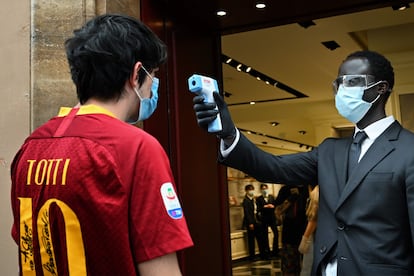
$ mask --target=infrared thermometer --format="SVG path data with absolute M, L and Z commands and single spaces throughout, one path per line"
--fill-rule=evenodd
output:
M 205 103 L 215 103 L 214 96 L 213 98 L 213 93 L 218 93 L 219 91 L 217 81 L 214 79 L 203 75 L 193 74 L 188 80 L 188 85 L 190 92 L 194 93 L 198 95 L 203 95 Z M 215 120 L 211 122 L 208 126 L 208 131 L 213 133 L 221 131 L 222 129 L 220 114 L 218 114 Z M 216 111 L 218 109 L 216 105 Z

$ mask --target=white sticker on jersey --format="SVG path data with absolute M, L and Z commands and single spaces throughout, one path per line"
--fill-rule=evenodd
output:
M 179 219 L 183 217 L 182 209 L 180 203 L 176 194 L 173 186 L 172 183 L 164 183 L 161 187 L 160 191 L 162 196 L 165 208 L 170 217 L 174 219 Z

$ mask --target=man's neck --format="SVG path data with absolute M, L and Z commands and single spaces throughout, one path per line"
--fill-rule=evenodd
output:
M 110 100 L 104 101 L 94 98 L 89 99 L 88 101 L 83 104 L 84 105 L 94 105 L 99 106 L 111 112 L 114 116 L 120 120 L 125 121 L 129 118 L 128 117 L 127 113 L 129 109 L 128 104 L 129 106 L 130 102 L 126 100 L 126 98 L 121 97 L 118 101 L 114 100 Z
M 382 110 L 372 114 L 371 113 L 369 117 L 365 117 L 360 121 L 356 124 L 359 129 L 363 129 L 375 122 L 380 120 L 386 117 L 385 111 L 383 110 Z

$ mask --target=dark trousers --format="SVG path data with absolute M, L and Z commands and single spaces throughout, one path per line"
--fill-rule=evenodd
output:
M 264 257 L 268 257 L 271 255 L 276 256 L 279 254 L 278 241 L 278 230 L 276 224 L 276 223 L 263 222 L 262 226 L 260 230 L 261 241 L 264 253 Z M 273 244 L 272 249 L 273 247 L 272 253 L 269 246 L 268 229 L 270 227 L 273 233 Z
M 256 238 L 257 242 L 259 248 L 260 256 L 262 258 L 267 258 L 266 249 L 264 246 L 263 227 L 259 224 L 255 224 L 254 226 L 254 230 L 247 229 L 248 246 L 249 254 L 249 258 L 252 259 L 255 257 L 255 240 Z
M 266 233 L 269 226 L 270 227 L 273 233 L 272 254 L 273 255 L 275 256 L 279 254 L 279 249 L 278 245 L 279 235 L 276 223 L 269 223 L 266 227 L 266 231 L 265 229 Z M 266 234 L 266 243 L 267 245 L 269 244 L 268 237 Z M 270 251 L 269 246 L 267 246 L 267 249 Z

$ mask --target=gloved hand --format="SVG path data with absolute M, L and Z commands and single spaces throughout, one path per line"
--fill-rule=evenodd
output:
M 218 112 L 215 108 L 217 104 L 219 110 L 222 126 L 222 131 L 215 133 L 219 138 L 224 139 L 233 139 L 236 135 L 236 131 L 235 126 L 232 120 L 227 106 L 224 100 L 218 93 L 214 92 L 213 95 L 216 103 L 204 103 L 204 97 L 201 95 L 193 97 L 194 110 L 196 115 L 198 125 L 207 131 L 208 129 L 208 124 L 212 122 L 217 116 Z
M 309 239 L 304 236 L 303 235 L 298 249 L 298 250 L 301 254 L 305 254 L 309 252 L 309 248 L 312 241 L 310 237 Z

